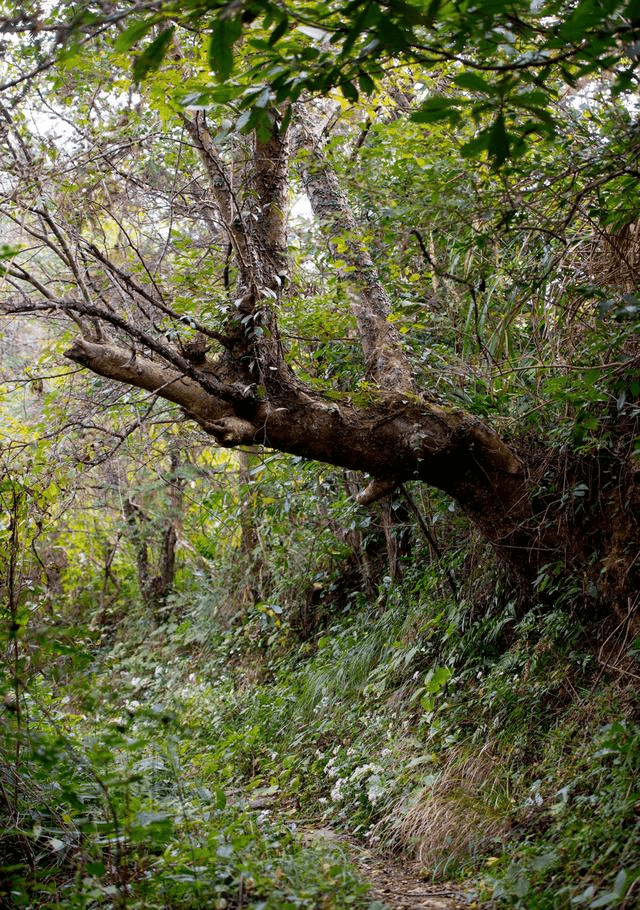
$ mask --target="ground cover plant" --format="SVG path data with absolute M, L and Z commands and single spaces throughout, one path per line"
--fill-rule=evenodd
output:
M 432 561 L 423 538 L 395 583 L 384 573 L 373 598 L 363 592 L 361 581 L 345 592 L 338 577 L 349 563 L 323 564 L 323 585 L 344 599 L 336 613 L 316 606 L 317 628 L 300 627 L 300 607 L 291 593 L 229 616 L 227 602 L 213 623 L 210 593 L 177 598 L 168 619 L 158 625 L 141 604 L 114 629 L 76 626 L 71 636 L 59 619 L 35 611 L 5 628 L 7 650 L 19 656 L 5 675 L 3 726 L 3 888 L 8 906 L 273 907 L 377 906 L 354 868 L 353 847 L 311 839 L 307 833 L 330 827 L 378 852 L 418 862 L 424 875 L 438 881 L 458 880 L 463 893 L 480 904 L 518 907 L 632 907 L 638 879 L 636 660 L 618 629 L 587 628 L 563 609 L 550 612 L 539 605 L 518 618 L 504 588 L 475 613 L 467 598 L 480 600 L 487 578 L 497 577 L 466 540 L 467 576 L 459 574 L 459 553 L 448 555 L 461 588 L 454 599 L 442 560 Z M 279 594 L 279 571 L 289 555 L 273 549 L 272 595 Z M 378 569 L 388 569 L 382 528 L 369 532 L 383 548 Z

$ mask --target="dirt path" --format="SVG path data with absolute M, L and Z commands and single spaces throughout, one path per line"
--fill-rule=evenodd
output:
M 342 844 L 349 847 L 350 857 L 364 879 L 371 883 L 370 899 L 379 901 L 391 910 L 470 910 L 471 905 L 466 895 L 455 885 L 427 883 L 421 875 L 421 869 L 418 865 L 408 862 L 401 864 L 386 857 L 378 855 L 355 842 L 338 834 L 330 829 L 306 829 L 304 840 L 308 843 L 320 840 Z
M 372 883 L 371 897 L 380 901 L 393 910 L 469 910 L 470 905 L 464 894 L 453 885 L 428 883 L 421 878 L 419 869 L 408 865 L 400 865 L 385 858 L 376 857 L 366 853 L 361 857 L 356 859 L 356 863 L 364 878 Z

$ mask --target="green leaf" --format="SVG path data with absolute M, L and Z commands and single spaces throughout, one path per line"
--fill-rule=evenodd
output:
M 624 12 L 624 17 L 634 23 L 640 19 L 640 0 L 630 0 Z
M 533 90 L 516 94 L 511 96 L 510 101 L 515 104 L 520 106 L 529 107 L 533 106 L 538 107 L 546 107 L 549 102 L 549 94 L 539 89 L 533 89 Z
M 366 3 L 363 10 L 355 19 L 347 34 L 342 42 L 342 46 L 340 56 L 344 58 L 350 54 L 357 39 L 362 36 L 376 24 L 380 18 L 380 11 L 378 5 L 371 3 Z
M 408 50 L 412 43 L 415 39 L 410 28 L 404 29 L 385 16 L 381 21 L 376 30 L 376 34 L 380 41 L 382 46 L 393 52 L 400 52 Z
M 253 126 L 253 122 L 255 118 L 253 118 L 253 111 L 250 109 L 242 112 L 236 121 L 235 128 L 240 132 L 248 132 Z
M 622 898 L 626 892 L 628 881 L 628 876 L 625 869 L 621 869 L 617 875 L 613 885 L 613 892 L 618 898 Z
M 281 134 L 284 134 L 288 128 L 291 121 L 292 116 L 293 112 L 293 107 L 290 105 L 288 105 L 285 112 L 284 116 L 280 125 L 280 130 Z
M 438 694 L 450 679 L 452 674 L 450 669 L 446 667 L 437 667 L 428 672 L 425 679 L 425 691 L 431 694 Z
M 255 97 L 254 103 L 255 107 L 260 108 L 266 108 L 269 104 L 271 100 L 271 93 L 268 88 L 264 88 L 256 98 Z
M 127 52 L 135 44 L 148 33 L 154 23 L 155 19 L 151 17 L 146 19 L 134 22 L 125 29 L 119 36 L 115 42 L 114 49 L 118 52 Z
M 459 99 L 440 97 L 438 96 L 427 99 L 418 110 L 411 115 L 411 120 L 418 123 L 429 123 L 449 119 L 458 119 L 459 115 L 456 109 Z
M 560 855 L 554 850 L 549 850 L 551 851 L 532 857 L 530 864 L 531 869 L 535 871 L 545 871 L 557 864 L 560 859 Z
M 602 22 L 606 19 L 606 14 L 594 0 L 583 0 L 565 22 L 561 26 L 558 33 L 559 37 L 567 41 L 574 41 L 583 39 L 586 31 L 595 24 Z
M 94 862 L 89 862 L 87 865 L 86 870 L 88 874 L 98 877 L 105 875 L 106 871 L 105 865 L 99 861 Z
M 489 94 L 496 94 L 495 86 L 485 80 L 476 73 L 472 72 L 463 72 L 454 78 L 453 81 L 459 87 L 473 91 Z
M 149 72 L 157 70 L 161 64 L 166 52 L 167 47 L 172 38 L 174 31 L 174 27 L 172 26 L 163 30 L 157 38 L 149 45 L 145 49 L 135 60 L 133 66 L 133 75 L 135 82 L 141 82 Z
M 284 15 L 271 33 L 268 40 L 269 46 L 274 46 L 278 41 L 287 31 L 289 24 L 288 16 Z
M 545 109 L 532 106 L 525 106 L 525 110 L 529 111 L 533 115 L 540 121 L 540 126 L 544 126 L 544 131 L 549 135 L 554 135 L 556 131 L 556 123 L 552 115 Z
M 148 840 L 156 844 L 166 843 L 173 830 L 174 824 L 174 818 L 173 813 L 167 812 L 139 811 L 134 818 L 132 833 L 141 843 Z
M 138 827 L 145 828 L 159 823 L 163 824 L 168 821 L 172 821 L 172 816 L 169 812 L 145 811 L 139 811 L 135 817 L 134 822 Z
M 268 142 L 272 135 L 274 128 L 274 120 L 270 110 L 254 107 L 252 111 L 254 127 L 258 139 L 262 142 Z
M 343 95 L 346 99 L 352 102 L 357 102 L 359 97 L 359 92 L 355 85 L 351 82 L 348 81 L 341 84 L 340 88 Z
M 370 95 L 374 93 L 375 89 L 375 85 L 374 81 L 369 74 L 363 71 L 358 74 L 358 81 L 360 88 L 365 94 Z
M 479 157 L 480 154 L 487 149 L 489 138 L 489 129 L 484 129 L 476 136 L 464 144 L 460 150 L 462 157 L 467 159 Z
M 221 81 L 227 79 L 233 71 L 233 46 L 240 36 L 242 31 L 242 21 L 240 17 L 222 17 L 216 21 L 212 29 L 208 50 L 208 60 L 211 68 Z
M 0 246 L 0 259 L 10 259 L 14 257 L 24 247 L 21 245 L 15 245 L 3 243 Z
M 488 134 L 487 149 L 489 155 L 493 160 L 496 167 L 500 167 L 509 157 L 510 149 L 510 137 L 506 130 L 504 117 L 501 112 L 498 116 L 491 127 Z

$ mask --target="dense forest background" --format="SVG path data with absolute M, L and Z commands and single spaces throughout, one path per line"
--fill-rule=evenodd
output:
M 267 0 L 17 3 L 0 2 L 3 61 L 0 65 L 0 504 L 0 906 L 10 908 L 383 909 L 358 866 L 358 856 L 391 857 L 472 907 L 631 908 L 640 903 L 640 533 L 640 196 L 638 70 L 640 7 L 637 0 L 294 3 Z

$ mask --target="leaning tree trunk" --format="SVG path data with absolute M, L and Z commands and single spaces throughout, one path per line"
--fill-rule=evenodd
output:
M 567 519 L 566 500 L 534 503 L 535 480 L 516 451 L 488 425 L 462 409 L 444 404 L 426 390 L 416 390 L 401 344 L 388 318 L 390 303 L 335 174 L 326 163 L 318 137 L 297 126 L 293 138 L 308 196 L 330 244 L 337 233 L 350 238 L 341 257 L 349 264 L 350 302 L 361 339 L 369 390 L 342 394 L 328 388 L 323 392 L 304 384 L 288 365 L 276 320 L 287 268 L 287 205 L 290 140 L 279 111 L 273 111 L 271 135 L 255 137 L 251 153 L 252 178 L 248 187 L 234 186 L 234 169 L 223 160 L 202 113 L 183 117 L 188 134 L 204 165 L 209 194 L 202 204 L 203 221 L 214 208 L 236 258 L 238 280 L 230 295 L 230 315 L 221 330 L 195 322 L 201 336 L 197 343 L 178 346 L 167 343 L 150 314 L 179 323 L 180 317 L 159 296 L 69 227 L 70 243 L 43 202 L 28 210 L 36 221 L 33 233 L 63 264 L 78 293 L 58 296 L 23 264 L 8 267 L 10 280 L 31 286 L 33 297 L 19 300 L 14 312 L 66 312 L 83 330 L 66 353 L 70 359 L 105 377 L 142 388 L 177 404 L 222 446 L 260 445 L 369 474 L 372 479 L 358 499 L 366 504 L 405 481 L 423 481 L 451 495 L 497 552 L 529 584 L 547 564 L 588 565 L 593 584 L 624 614 L 631 591 L 634 598 L 640 560 L 604 559 L 603 554 L 623 538 L 638 540 L 639 485 L 632 482 L 628 498 L 611 491 L 606 521 L 595 514 L 583 524 Z M 145 314 L 146 322 L 121 315 L 102 300 L 98 289 L 104 283 L 114 285 L 122 299 Z M 208 355 L 208 345 L 220 345 L 217 356 Z
M 66 351 L 69 358 L 102 375 L 152 391 L 179 405 L 223 446 L 260 445 L 370 474 L 373 480 L 359 498 L 366 504 L 404 481 L 421 480 L 450 493 L 500 554 L 522 574 L 531 577 L 543 561 L 551 559 L 555 543 L 541 543 L 532 518 L 523 463 L 489 426 L 461 410 L 438 403 L 432 395 L 415 391 L 408 362 L 392 325 L 386 320 L 391 306 L 375 266 L 359 235 L 353 214 L 316 138 L 298 127 L 294 137 L 309 198 L 329 238 L 347 232 L 351 238 L 346 258 L 350 267 L 351 298 L 369 377 L 378 386 L 371 392 L 354 395 L 315 391 L 298 380 L 285 361 L 272 300 L 279 298 L 286 266 L 286 205 L 289 142 L 275 112 L 272 135 L 265 141 L 255 138 L 253 151 L 254 167 L 249 212 L 221 159 L 202 113 L 184 121 L 209 177 L 211 193 L 236 254 L 239 275 L 235 311 L 219 338 L 223 352 L 212 360 L 199 351 L 197 359 L 137 331 L 138 349 L 135 356 L 118 342 L 82 336 Z M 84 314 L 113 325 L 115 319 L 102 308 L 82 306 Z

